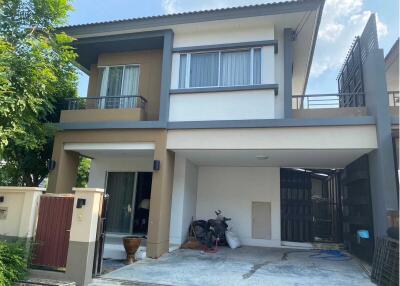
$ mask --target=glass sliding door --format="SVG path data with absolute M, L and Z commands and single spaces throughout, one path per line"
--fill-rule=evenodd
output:
M 107 97 L 104 99 L 100 100 L 99 108 L 105 109 L 112 108 L 131 108 L 136 107 L 136 102 L 137 98 L 131 96 L 138 96 L 139 82 L 139 75 L 140 67 L 137 65 L 128 65 L 126 66 L 114 66 L 104 67 L 102 70 L 102 75 L 100 95 L 102 97 Z
M 137 173 L 129 172 L 107 172 L 107 182 L 106 191 L 109 196 L 109 201 L 107 215 L 107 232 L 128 234 L 132 233 L 134 213 L 136 190 Z
M 106 109 L 111 108 L 119 108 L 119 103 L 120 99 L 114 97 L 118 97 L 121 96 L 122 79 L 123 73 L 123 67 L 113 67 L 109 69 L 108 84 L 107 89 L 106 96 L 111 98 L 109 98 L 105 99 L 105 107 Z

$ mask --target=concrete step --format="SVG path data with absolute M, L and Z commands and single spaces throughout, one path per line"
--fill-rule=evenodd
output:
M 17 282 L 15 285 L 20 286 L 44 286 L 42 285 L 51 286 L 76 286 L 76 284 L 75 282 L 65 281 L 61 281 L 49 279 L 35 278 L 30 278 L 25 280 Z

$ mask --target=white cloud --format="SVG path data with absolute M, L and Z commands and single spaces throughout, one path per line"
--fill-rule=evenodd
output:
M 328 71 L 334 71 L 338 72 L 355 37 L 361 34 L 366 23 L 371 15 L 371 11 L 363 9 L 364 0 L 327 0 L 325 5 L 317 42 L 311 73 L 311 78 L 318 78 Z M 388 29 L 386 25 L 380 21 L 378 15 L 376 15 L 377 23 L 378 37 L 385 37 L 388 33 Z

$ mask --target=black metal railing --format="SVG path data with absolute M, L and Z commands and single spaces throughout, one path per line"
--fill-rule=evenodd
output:
M 301 95 L 296 95 L 292 96 L 292 109 L 300 109 L 331 108 L 354 107 L 360 107 L 365 106 L 365 102 L 364 93 L 340 93 L 338 94 L 323 94 Z
M 400 100 L 399 91 L 388 91 L 389 99 L 389 106 L 400 106 Z
M 88 97 L 70 98 L 66 99 L 67 103 L 67 109 L 70 110 L 93 109 L 121 109 L 140 108 L 144 109 L 147 101 L 144 97 L 140 96 L 107 96 L 103 97 Z

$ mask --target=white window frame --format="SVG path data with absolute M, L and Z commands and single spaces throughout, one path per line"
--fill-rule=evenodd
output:
M 259 85 L 263 83 L 254 83 L 254 49 L 260 49 L 261 55 L 261 64 L 262 66 L 263 58 L 262 47 L 250 47 L 252 48 L 228 49 L 218 50 L 204 51 L 200 51 L 185 53 L 179 53 L 179 61 L 178 70 L 179 74 L 181 73 L 180 69 L 180 65 L 181 55 L 186 55 L 186 61 L 185 80 L 184 87 L 180 87 L 183 89 L 209 88 L 228 87 L 242 86 L 255 85 Z M 250 51 L 250 83 L 246 85 L 225 86 L 221 86 L 221 54 L 225 52 L 236 52 L 239 51 Z M 196 54 L 206 54 L 208 53 L 218 53 L 218 83 L 216 86 L 212 86 L 194 87 L 190 86 L 190 77 L 191 59 L 191 55 Z M 260 65 L 260 74 L 263 67 Z

